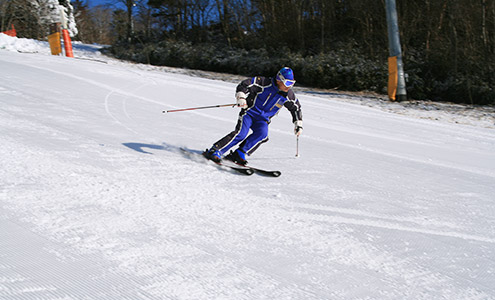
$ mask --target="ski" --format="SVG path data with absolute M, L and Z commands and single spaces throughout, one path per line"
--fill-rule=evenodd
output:
M 235 162 L 231 161 L 233 163 L 239 166 L 250 168 L 253 172 L 258 174 L 261 175 L 271 177 L 279 177 L 281 174 L 281 172 L 277 170 L 267 170 L 254 167 L 253 167 L 249 165 L 245 165 L 239 164 Z
M 245 167 L 235 164 L 237 165 L 232 165 L 226 164 L 222 162 L 215 162 L 205 157 L 200 151 L 187 149 L 185 148 L 180 148 L 180 150 L 187 154 L 197 155 L 202 157 L 205 159 L 214 163 L 220 167 L 224 167 L 244 175 L 252 175 L 255 171 L 249 167 Z
M 232 160 L 227 158 L 227 160 L 239 166 L 246 167 L 251 169 L 256 173 L 260 175 L 272 177 L 278 177 L 281 175 L 281 171 L 275 170 L 267 170 L 259 168 L 253 167 L 247 164 L 245 165 L 240 164 Z
M 201 151 L 184 148 L 180 148 L 180 150 L 188 154 L 200 155 L 207 160 L 212 162 L 219 166 L 228 168 L 245 175 L 251 175 L 255 173 L 259 175 L 270 177 L 277 177 L 281 176 L 281 172 L 277 170 L 268 170 L 250 166 L 251 165 L 245 165 L 239 164 L 231 160 L 226 159 L 221 162 L 215 162 L 207 158 L 203 155 Z M 235 164 L 231 166 L 229 163 Z
M 213 162 L 218 165 L 222 167 L 226 167 L 231 169 L 239 173 L 246 175 L 252 175 L 255 171 L 251 168 L 250 167 L 234 166 L 227 164 L 226 164 L 223 162 L 215 162 L 207 158 L 204 159 L 206 159 Z
M 279 177 L 281 174 L 281 172 L 277 170 L 267 170 L 253 167 L 249 165 L 247 165 L 245 166 L 251 169 L 256 173 L 260 175 L 268 176 L 273 177 Z

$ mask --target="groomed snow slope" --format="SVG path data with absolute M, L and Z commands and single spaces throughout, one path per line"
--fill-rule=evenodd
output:
M 386 113 L 381 110 L 300 93 L 304 116 L 304 132 L 300 139 L 300 158 L 294 158 L 296 145 L 289 113 L 283 110 L 270 125 L 270 141 L 249 158 L 252 164 L 282 171 L 281 178 L 238 175 L 180 153 L 179 146 L 202 150 L 234 128 L 238 110 L 230 108 L 163 114 L 165 109 L 232 103 L 236 84 L 165 72 L 152 68 L 114 61 L 99 55 L 97 61 L 16 52 L 4 46 L 0 53 L 0 299 L 298 299 L 302 300 L 321 299 L 495 299 L 495 130 Z M 80 47 L 79 56 L 91 57 L 91 47 Z

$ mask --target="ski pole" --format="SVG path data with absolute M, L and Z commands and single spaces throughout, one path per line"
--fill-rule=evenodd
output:
M 299 153 L 299 136 L 297 136 L 296 141 L 296 153 L 295 157 L 299 157 L 300 156 Z
M 238 105 L 236 104 L 224 104 L 220 105 L 216 105 L 199 107 L 187 108 L 182 109 L 164 110 L 163 113 L 178 112 L 182 111 L 186 111 L 195 110 L 212 108 L 227 107 L 234 107 Z

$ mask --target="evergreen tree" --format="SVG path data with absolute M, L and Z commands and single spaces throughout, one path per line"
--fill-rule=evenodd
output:
M 71 36 L 77 35 L 77 28 L 73 13 L 73 8 L 69 0 L 0 0 L 0 22 L 1 30 L 7 30 L 11 23 L 15 25 L 20 37 L 43 39 L 49 32 L 49 26 L 53 23 L 61 23 L 63 13 L 67 23 L 67 27 Z

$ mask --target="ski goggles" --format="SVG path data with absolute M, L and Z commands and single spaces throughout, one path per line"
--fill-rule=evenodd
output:
M 287 87 L 292 87 L 295 83 L 297 81 L 293 80 L 287 79 L 279 72 L 277 75 L 276 79 L 283 82 L 283 84 Z

